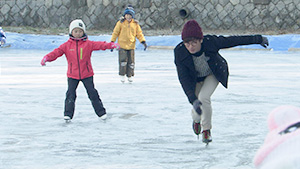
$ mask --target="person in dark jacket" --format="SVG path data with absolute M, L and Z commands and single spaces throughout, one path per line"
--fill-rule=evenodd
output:
M 189 101 L 193 106 L 192 112 L 193 126 L 194 133 L 199 136 L 202 127 L 202 140 L 204 143 L 208 143 L 212 141 L 210 128 L 212 128 L 211 121 L 212 112 L 211 101 L 211 96 L 220 82 L 227 89 L 228 78 L 229 74 L 228 67 L 226 60 L 219 54 L 219 50 L 221 49 L 233 47 L 241 45 L 259 44 L 266 48 L 268 45 L 268 39 L 265 37 L 260 35 L 238 36 L 230 36 L 226 37 L 224 36 L 208 35 L 204 36 L 200 25 L 194 20 L 190 20 L 184 25 L 181 36 L 183 41 L 176 46 L 174 50 L 175 59 L 175 63 L 179 80 L 184 91 Z

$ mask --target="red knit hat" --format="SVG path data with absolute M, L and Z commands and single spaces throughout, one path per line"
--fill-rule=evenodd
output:
M 197 22 L 196 20 L 192 19 L 185 23 L 184 27 L 183 28 L 181 36 L 182 40 L 186 39 L 187 38 L 194 38 L 203 39 L 203 34 L 202 30 L 200 26 Z

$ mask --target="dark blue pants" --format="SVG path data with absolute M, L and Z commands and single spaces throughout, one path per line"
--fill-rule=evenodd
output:
M 89 98 L 95 111 L 95 112 L 99 117 L 107 113 L 106 112 L 106 111 L 99 96 L 98 91 L 95 89 L 93 80 L 93 76 L 91 77 L 90 77 L 80 80 L 69 78 L 68 79 L 68 89 L 66 93 L 65 106 L 64 116 L 68 116 L 72 119 L 74 114 L 75 106 L 76 94 L 76 90 L 80 81 L 82 81 L 87 92 Z

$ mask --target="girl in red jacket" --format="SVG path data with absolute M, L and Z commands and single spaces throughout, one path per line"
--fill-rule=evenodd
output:
M 65 105 L 64 114 L 64 119 L 68 122 L 73 118 L 75 106 L 76 94 L 76 90 L 80 81 L 84 84 L 89 98 L 90 99 L 96 114 L 103 120 L 107 119 L 106 111 L 102 103 L 98 93 L 94 87 L 93 76 L 94 75 L 91 63 L 91 57 L 92 51 L 97 50 L 101 50 L 112 49 L 116 48 L 119 49 L 119 44 L 112 42 L 108 43 L 103 41 L 91 41 L 87 39 L 85 25 L 82 20 L 76 19 L 71 22 L 69 28 L 69 40 L 61 45 L 45 56 L 43 58 L 40 65 L 45 66 L 45 62 L 50 62 L 55 60 L 59 57 L 65 54 L 68 64 L 68 69 L 67 73 L 68 81 L 68 89 L 66 93 Z

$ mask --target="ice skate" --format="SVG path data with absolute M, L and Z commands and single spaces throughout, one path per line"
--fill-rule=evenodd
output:
M 124 75 L 120 75 L 120 80 L 123 84 L 125 81 L 125 76 Z
M 64 119 L 66 123 L 67 123 L 71 122 L 71 118 L 68 116 L 64 116 Z
M 132 83 L 133 81 L 133 77 L 131 76 L 132 77 L 128 77 L 128 82 Z
M 103 114 L 105 115 L 100 116 L 101 121 L 102 120 L 106 120 L 107 118 L 107 114 Z
M 204 130 L 202 133 L 202 141 L 204 144 L 205 142 L 207 146 L 211 141 L 212 143 L 212 139 L 210 130 Z
M 197 137 L 199 141 L 199 135 L 201 132 L 201 126 L 200 122 L 196 123 L 198 122 L 193 121 L 192 127 L 194 132 L 197 136 Z

